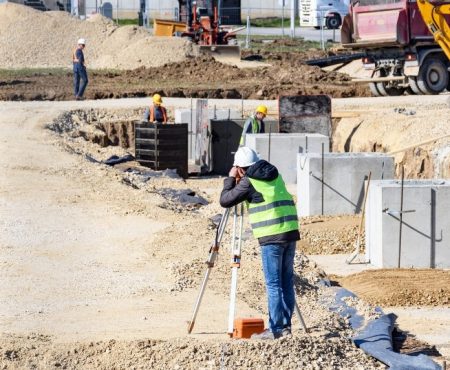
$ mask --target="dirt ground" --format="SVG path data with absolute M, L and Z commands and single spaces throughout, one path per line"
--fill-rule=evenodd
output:
M 173 97 L 187 97 L 273 99 L 280 95 L 315 94 L 326 94 L 337 97 L 370 96 L 367 86 L 353 84 L 349 75 L 326 71 L 304 64 L 308 59 L 327 56 L 325 52 L 319 50 L 317 44 L 300 39 L 292 40 L 275 40 L 269 37 L 266 41 L 256 37 L 251 40 L 251 48 L 242 52 L 242 60 L 221 59 L 224 64 L 218 62 L 210 56 L 200 56 L 199 48 L 185 38 L 169 37 L 152 37 L 144 27 L 128 26 L 119 27 L 109 19 L 98 15 L 91 17 L 86 21 L 79 20 L 64 12 L 40 12 L 20 4 L 6 3 L 0 5 L 0 17 L 3 21 L 0 25 L 0 100 L 69 100 L 73 99 L 71 70 L 73 49 L 76 45 L 76 35 L 83 35 L 87 43 L 84 54 L 89 76 L 89 83 L 85 97 L 89 99 L 118 98 L 148 96 L 156 92 Z
M 349 77 L 335 72 L 325 72 L 316 67 L 312 67 L 301 64 L 306 54 L 293 54 L 284 60 L 277 60 L 275 55 L 268 56 L 266 62 L 271 63 L 271 67 L 250 68 L 240 69 L 236 67 L 219 63 L 211 57 L 198 57 L 156 68 L 140 68 L 130 71 L 90 71 L 86 99 L 96 99 L 150 96 L 157 91 L 164 96 L 181 97 L 262 99 L 274 99 L 281 95 L 314 94 L 325 94 L 335 97 L 369 96 L 365 88 L 351 83 Z M 24 70 L 22 71 L 0 71 L 0 100 L 73 100 L 72 72 L 63 70 Z
M 91 112 L 91 108 L 135 106 L 141 102 L 111 101 L 86 102 L 6 103 L 0 107 L 1 168 L 4 172 L 0 182 L 0 211 L 3 232 L 0 236 L 0 279 L 8 283 L 0 286 L 0 355 L 0 368 L 134 368 L 188 369 L 224 367 L 238 368 L 372 369 L 384 366 L 370 359 L 347 340 L 352 333 L 347 321 L 329 312 L 320 303 L 325 294 L 317 283 L 325 274 L 300 253 L 296 261 L 296 286 L 300 307 L 312 334 L 311 338 L 296 328 L 293 338 L 268 344 L 228 340 L 225 335 L 229 288 L 229 270 L 226 254 L 222 255 L 210 281 L 193 335 L 186 336 L 186 326 L 205 267 L 203 263 L 214 232 L 210 218 L 222 211 L 217 202 L 221 178 L 192 178 L 185 181 L 164 176 L 144 182 L 137 175 L 93 161 L 104 160 L 112 154 L 124 154 L 126 149 L 112 146 L 102 147 L 79 136 L 59 135 L 47 128 L 61 113 L 79 108 Z M 350 246 L 359 221 L 358 217 L 316 217 L 302 220 L 304 239 L 297 250 L 330 252 Z M 267 313 L 257 243 L 246 233 L 245 256 L 239 277 L 238 316 L 262 317 Z M 180 207 L 160 194 L 161 188 L 190 189 L 210 202 L 199 208 Z M 361 300 L 359 304 L 369 320 L 374 314 L 373 309 Z M 224 245 L 228 245 L 231 236 L 226 232 Z
M 450 271 L 446 270 L 441 270 L 397 269 L 391 270 L 387 269 L 380 270 L 372 270 L 344 277 L 330 277 L 341 285 L 350 290 L 369 303 L 385 307 L 394 306 L 445 306 L 450 307 Z
M 306 336 L 294 319 L 294 337 L 270 343 L 246 341 L 230 341 L 225 333 L 230 279 L 226 251 L 222 255 L 208 287 L 193 335 L 186 335 L 186 322 L 189 318 L 205 266 L 204 261 L 214 233 L 209 219 L 221 210 L 217 202 L 217 179 L 184 181 L 166 177 L 154 178 L 141 187 L 130 186 L 132 175 L 88 160 L 71 141 L 64 141 L 45 127 L 63 111 L 73 109 L 74 103 L 40 106 L 34 103 L 7 104 L 0 106 L 1 178 L 0 216 L 2 231 L 0 239 L 0 288 L 0 368 L 14 369 L 33 368 L 122 368 L 189 369 L 226 367 L 231 368 L 329 369 L 350 368 L 372 369 L 385 367 L 368 357 L 348 340 L 352 333 L 347 320 L 331 313 L 319 303 L 321 292 L 317 282 L 323 274 L 300 253 L 296 261 L 298 301 L 312 336 Z M 245 261 L 240 273 L 238 299 L 238 317 L 264 317 L 267 313 L 258 248 L 253 238 L 245 242 Z M 172 209 L 156 190 L 169 186 L 175 188 L 191 187 L 211 203 L 199 209 Z M 223 244 L 228 245 L 230 236 L 228 231 Z M 98 156 L 106 155 L 97 144 Z M 86 108 L 98 103 L 84 102 Z M 94 151 L 94 144 L 84 143 Z

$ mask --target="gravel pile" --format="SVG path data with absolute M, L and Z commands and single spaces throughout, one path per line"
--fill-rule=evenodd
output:
M 351 253 L 354 251 L 358 233 L 358 226 L 349 226 L 343 228 L 340 230 L 323 230 L 317 231 L 304 229 L 302 232 L 302 237 L 304 241 L 309 246 L 303 251 L 309 254 L 330 254 Z M 361 251 L 364 251 L 364 232 L 361 237 Z
M 135 26 L 127 26 L 119 27 L 110 20 L 97 14 L 86 21 L 80 20 L 71 16 L 65 12 L 54 11 L 46 12 L 37 11 L 29 7 L 7 2 L 0 5 L 0 68 L 72 67 L 72 54 L 78 38 L 82 37 L 86 39 L 85 57 L 88 68 L 105 69 L 134 69 L 142 66 L 151 67 L 157 67 L 170 62 L 183 61 L 186 57 L 196 54 L 191 42 L 177 38 L 152 37 L 144 28 Z
M 355 249 L 358 238 L 360 219 L 361 215 L 342 215 L 340 216 L 317 216 L 303 217 L 301 220 L 301 235 L 302 239 L 299 245 L 300 250 L 306 254 L 339 254 L 352 253 Z M 362 253 L 365 248 L 365 238 L 363 229 L 360 240 L 360 249 Z
M 296 369 L 384 369 L 384 366 L 376 363 L 355 347 L 348 339 L 341 336 L 329 337 L 325 335 L 309 336 L 296 336 L 271 342 L 238 340 L 234 341 L 203 341 L 192 339 L 180 339 L 169 341 L 148 340 L 127 342 L 113 340 L 105 342 L 93 342 L 85 344 L 76 343 L 72 345 L 66 345 L 51 343 L 49 338 L 44 336 L 10 337 L 0 339 L 0 367 L 11 369 L 34 368 L 91 369 L 193 369 L 277 369 L 281 370 Z

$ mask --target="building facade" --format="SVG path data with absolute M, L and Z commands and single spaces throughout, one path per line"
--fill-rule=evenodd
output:
M 146 10 L 148 17 L 152 19 L 154 18 L 172 20 L 178 20 L 186 10 L 185 4 L 187 0 L 41 0 L 49 10 L 58 10 L 56 3 L 63 4 L 65 10 L 83 17 L 88 17 L 93 14 L 102 13 L 102 9 L 108 8 L 112 10 L 112 15 L 114 19 L 135 19 L 139 17 L 139 12 Z M 253 19 L 258 18 L 277 17 L 289 18 L 290 14 L 291 2 L 294 1 L 296 9 L 298 9 L 298 0 L 221 0 L 222 8 L 222 19 L 224 24 L 234 24 L 236 20 L 240 19 L 245 20 L 248 15 Z M 196 0 L 201 6 L 203 1 L 208 2 L 211 0 Z M 24 3 L 24 0 L 9 0 L 18 3 Z M 0 0 L 2 2 L 8 0 Z M 215 0 L 216 4 L 219 0 Z

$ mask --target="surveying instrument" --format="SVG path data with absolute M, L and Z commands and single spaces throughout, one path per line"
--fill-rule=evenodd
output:
M 234 324 L 237 288 L 238 276 L 238 270 L 241 264 L 241 253 L 244 213 L 244 205 L 241 203 L 233 207 L 233 226 L 231 244 L 231 268 L 232 270 L 229 306 L 228 327 L 227 333 L 232 337 L 234 330 Z M 206 287 L 211 271 L 218 256 L 220 245 L 230 214 L 232 208 L 226 208 L 224 213 L 217 228 L 214 242 L 209 251 L 208 258 L 206 262 L 207 268 L 201 286 L 200 291 L 195 304 L 191 320 L 188 323 L 188 334 L 192 332 L 199 309 Z M 305 332 L 309 333 L 304 321 L 297 303 L 295 303 L 295 310 L 301 324 Z

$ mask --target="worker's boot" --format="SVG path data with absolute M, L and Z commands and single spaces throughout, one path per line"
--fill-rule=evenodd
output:
M 264 340 L 272 340 L 280 338 L 282 335 L 282 333 L 274 333 L 269 330 L 270 329 L 267 329 L 261 333 L 257 334 L 253 334 L 251 337 L 251 339 Z
M 284 337 L 291 337 L 292 335 L 291 328 L 290 326 L 288 327 L 284 327 L 281 333 L 281 336 Z

